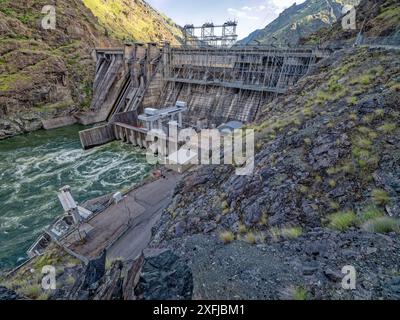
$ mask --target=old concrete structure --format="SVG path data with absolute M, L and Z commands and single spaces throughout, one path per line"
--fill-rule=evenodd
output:
M 175 108 L 179 100 L 187 103 L 187 113 L 181 114 L 178 120 L 180 126 L 186 126 L 206 128 L 215 127 L 230 121 L 238 121 L 249 123 L 255 119 L 260 107 L 278 95 L 284 93 L 309 71 L 316 62 L 327 54 L 327 51 L 314 48 L 279 49 L 259 46 L 236 47 L 218 46 L 188 46 L 172 47 L 165 43 L 162 47 L 152 44 L 132 43 L 120 49 L 97 49 L 97 70 L 94 86 L 94 97 L 90 113 L 81 116 L 80 121 L 85 124 L 103 122 L 108 124 L 81 132 L 81 139 L 84 149 L 118 139 L 143 147 L 147 146 L 142 137 L 149 128 L 139 121 L 139 114 L 143 114 L 146 108 L 156 109 Z

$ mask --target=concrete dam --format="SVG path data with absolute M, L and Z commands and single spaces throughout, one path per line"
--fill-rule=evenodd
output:
M 190 126 L 197 129 L 213 128 L 232 120 L 248 123 L 254 121 L 261 106 L 271 101 L 278 95 L 284 93 L 301 78 L 306 75 L 315 63 L 328 55 L 330 51 L 309 47 L 287 48 L 278 48 L 258 46 L 235 47 L 187 46 L 174 47 L 167 44 L 160 46 L 153 44 L 132 43 L 122 48 L 96 48 L 96 74 L 94 82 L 94 94 L 90 112 L 78 116 L 79 122 L 85 124 L 104 123 L 106 124 L 81 132 L 80 137 L 84 148 L 88 148 L 118 139 L 147 148 L 145 137 L 149 128 L 138 118 L 146 109 L 159 110 L 162 114 L 162 109 L 174 108 L 179 101 L 186 102 L 187 110 L 182 115 L 180 126 Z M 165 117 L 169 120 L 176 120 L 172 117 Z

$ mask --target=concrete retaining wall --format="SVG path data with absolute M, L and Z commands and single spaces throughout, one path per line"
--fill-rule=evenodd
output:
M 60 117 L 46 120 L 42 120 L 43 128 L 47 130 L 59 128 L 69 126 L 77 123 L 77 119 L 75 117 L 71 116 L 63 116 L 65 117 Z
M 85 150 L 96 146 L 102 145 L 115 140 L 114 130 L 112 124 L 105 125 L 89 129 L 79 132 L 79 134 L 82 146 Z

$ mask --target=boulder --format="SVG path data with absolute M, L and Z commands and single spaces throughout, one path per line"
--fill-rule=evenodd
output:
M 6 288 L 7 287 L 0 286 L 0 301 L 3 300 L 25 300 L 27 299 L 19 295 L 14 291 Z
M 193 288 L 193 277 L 190 268 L 177 256 L 169 250 L 146 250 L 144 253 L 144 262 L 138 284 L 135 289 L 135 296 L 140 300 L 188 300 L 192 298 Z

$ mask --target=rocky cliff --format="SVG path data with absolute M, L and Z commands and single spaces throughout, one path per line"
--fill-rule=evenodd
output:
M 42 125 L 41 120 L 57 116 L 68 115 L 76 111 L 82 111 L 89 107 L 92 96 L 92 83 L 94 76 L 94 62 L 90 52 L 97 46 L 118 46 L 122 40 L 158 41 L 165 40 L 177 43 L 180 30 L 169 20 L 157 12 L 143 1 L 107 1 L 73 0 L 51 1 L 38 0 L 20 1 L 0 0 L 0 139 L 16 134 L 39 129 Z M 45 15 L 41 13 L 43 6 L 53 4 L 56 10 L 56 30 L 46 30 L 42 28 L 41 22 Z
M 317 42 L 323 43 L 329 41 L 339 41 L 355 38 L 361 29 L 363 34 L 363 35 L 370 38 L 385 37 L 393 37 L 400 38 L 400 27 L 399 23 L 400 17 L 400 13 L 399 2 L 396 0 L 379 0 L 375 1 L 369 0 L 363 0 L 356 9 L 356 30 L 343 30 L 341 21 L 334 23 L 332 27 L 323 28 L 315 32 L 301 40 L 301 43 L 310 44 Z
M 308 0 L 303 3 L 298 5 L 295 4 L 281 13 L 278 18 L 272 22 L 263 29 L 255 31 L 239 43 L 245 45 L 250 44 L 270 44 L 286 46 L 294 46 L 298 43 L 300 39 L 324 27 L 330 26 L 342 16 L 342 9 L 344 5 L 350 4 L 356 2 L 351 0 Z
M 193 286 L 193 279 L 191 270 L 179 257 L 169 250 L 145 250 L 142 255 L 133 261 L 107 260 L 105 251 L 99 257 L 83 263 L 69 255 L 61 248 L 51 245 L 43 255 L 35 258 L 4 279 L 0 275 L 0 300 L 18 300 L 22 299 L 43 300 L 186 300 L 192 298 Z M 50 265 L 56 267 L 56 290 L 44 290 L 42 286 L 42 277 L 41 270 L 44 265 Z

